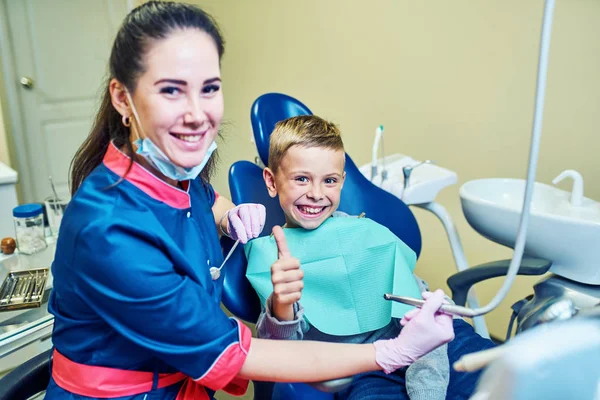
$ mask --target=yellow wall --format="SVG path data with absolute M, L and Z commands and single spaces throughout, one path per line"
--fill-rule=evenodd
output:
M 461 235 L 467 258 L 472 265 L 512 256 L 512 251 L 482 238 L 469 227 L 461 212 L 457 189 L 466 181 L 484 177 L 525 177 L 533 110 L 538 50 L 543 4 L 543 0 L 443 1 L 378 0 L 374 1 L 320 0 L 290 1 L 262 0 L 195 0 L 217 18 L 226 36 L 227 44 L 223 67 L 226 108 L 226 144 L 220 147 L 222 159 L 221 169 L 215 183 L 218 190 L 227 193 L 226 175 L 229 164 L 238 159 L 254 159 L 255 151 L 249 140 L 251 132 L 248 109 L 256 97 L 268 91 L 284 92 L 301 100 L 317 114 L 335 121 L 342 129 L 347 151 L 359 165 L 368 162 L 375 126 L 385 125 L 387 152 L 400 152 L 421 159 L 429 158 L 458 173 L 459 184 L 444 190 L 438 199 L 450 212 Z M 558 0 L 552 40 L 544 130 L 537 181 L 548 183 L 564 169 L 575 168 L 585 177 L 587 196 L 600 200 L 600 171 L 596 153 L 600 147 L 597 115 L 600 108 L 600 23 L 600 2 L 592 0 Z M 443 228 L 433 215 L 416 209 L 425 244 L 416 270 L 434 287 L 445 287 L 445 279 L 456 270 Z M 505 337 L 511 303 L 532 292 L 535 278 L 520 278 L 503 305 L 486 318 L 493 335 Z M 502 278 L 477 286 L 481 301 L 488 302 L 502 283 Z
M 369 2 L 354 0 L 306 0 L 301 2 L 269 0 L 193 0 L 217 17 L 228 43 L 222 69 L 226 99 L 225 145 L 220 146 L 222 163 L 214 186 L 223 193 L 228 193 L 226 177 L 228 166 L 237 159 L 254 159 L 255 151 L 250 142 L 249 107 L 257 96 L 270 91 L 285 92 L 303 101 L 317 114 L 337 122 L 343 131 L 347 151 L 359 165 L 368 162 L 375 126 L 385 125 L 387 153 L 400 152 L 421 159 L 429 158 L 458 173 L 459 184 L 444 190 L 438 198 L 455 220 L 469 261 L 472 265 L 511 256 L 511 251 L 482 238 L 468 226 L 461 211 L 457 188 L 468 180 L 485 177 L 524 177 L 530 137 L 543 0 L 443 1 L 377 0 Z M 593 0 L 558 0 L 553 31 L 544 129 L 537 181 L 549 183 L 562 169 L 573 168 L 584 174 L 586 195 L 600 201 L 600 173 L 596 153 L 600 147 L 597 113 L 600 108 L 600 23 L 600 2 Z M 442 225 L 431 214 L 415 209 L 425 242 L 416 271 L 434 287 L 445 287 L 445 279 L 456 270 Z M 493 335 L 504 338 L 511 304 L 529 293 L 536 278 L 520 278 L 501 307 L 486 317 Z M 499 279 L 477 286 L 481 301 L 488 302 L 503 281 Z M 9 157 L 3 127 L 0 120 L 0 161 L 7 162 Z

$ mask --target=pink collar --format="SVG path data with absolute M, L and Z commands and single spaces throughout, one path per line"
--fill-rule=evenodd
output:
M 130 158 L 122 152 L 111 142 L 104 156 L 103 162 L 106 167 L 113 172 L 128 181 L 151 197 L 168 205 L 174 208 L 181 209 L 191 208 L 190 196 L 188 192 L 189 188 L 189 181 L 182 182 L 184 187 L 186 187 L 186 191 L 180 189 L 170 185 L 156 176 L 136 162 L 133 163 L 129 172 L 125 175 L 130 163 Z

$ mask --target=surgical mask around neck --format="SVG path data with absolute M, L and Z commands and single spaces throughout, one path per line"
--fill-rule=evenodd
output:
M 126 90 L 126 95 L 130 103 L 136 123 L 144 138 L 139 136 L 133 143 L 137 148 L 136 153 L 145 159 L 156 169 L 166 177 L 177 181 L 192 180 L 196 178 L 201 172 L 208 162 L 213 153 L 218 148 L 214 140 L 207 150 L 205 155 L 201 163 L 193 167 L 187 168 L 176 165 L 171 161 L 157 145 L 153 143 L 151 139 L 144 134 L 140 119 L 138 115 L 130 95 Z

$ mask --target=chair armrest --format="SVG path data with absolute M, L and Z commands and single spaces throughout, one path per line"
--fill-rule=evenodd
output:
M 480 282 L 491 278 L 503 276 L 507 274 L 511 259 L 506 259 L 482 264 L 457 273 L 448 278 L 447 283 L 452 292 L 452 299 L 458 305 L 465 306 L 468 292 L 473 285 Z M 519 268 L 518 275 L 541 275 L 545 273 L 550 269 L 552 262 L 547 260 L 530 257 L 524 257 Z
M 350 377 L 320 382 L 304 383 L 274 383 L 271 397 L 265 391 L 258 394 L 255 390 L 255 399 L 286 400 L 294 399 L 295 400 L 333 400 L 335 396 L 334 393 L 346 389 L 354 378 Z M 261 386 L 266 382 L 255 382 L 255 386 Z M 262 397 L 258 397 L 262 394 Z
M 0 380 L 0 400 L 27 399 L 45 390 L 50 380 L 50 361 L 52 357 L 52 348 L 28 360 L 11 371 Z
M 342 378 L 332 380 L 316 382 L 311 382 L 307 384 L 322 392 L 333 393 L 341 391 L 347 388 L 351 384 L 353 377 L 348 377 Z

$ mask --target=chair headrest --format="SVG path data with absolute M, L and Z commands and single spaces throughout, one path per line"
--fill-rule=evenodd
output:
M 312 115 L 310 109 L 293 97 L 279 93 L 268 93 L 262 95 L 255 100 L 251 108 L 251 122 L 258 153 L 260 158 L 264 165 L 268 165 L 269 143 L 269 139 L 276 123 L 285 119 L 302 115 Z
M 285 224 L 285 216 L 280 206 L 278 197 L 272 198 L 269 194 L 264 181 L 262 168 L 248 161 L 242 160 L 234 163 L 231 167 L 229 173 L 229 186 L 232 200 L 235 204 L 250 203 L 256 203 L 263 204 L 267 209 L 265 226 L 261 236 L 269 235 L 275 225 L 281 225 Z
M 410 247 L 419 257 L 422 246 L 422 240 L 419 227 L 416 219 L 409 207 L 398 198 L 373 184 L 363 175 L 350 157 L 346 153 L 346 161 L 345 168 L 346 176 L 338 209 L 351 215 L 358 215 L 364 212 L 367 217 L 385 226 Z

